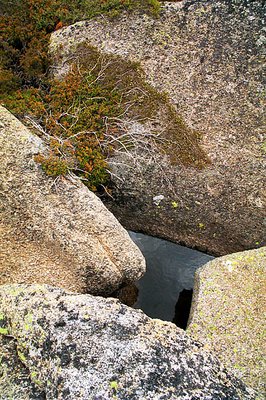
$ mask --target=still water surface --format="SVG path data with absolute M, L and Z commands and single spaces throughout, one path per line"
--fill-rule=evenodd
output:
M 194 274 L 197 268 L 210 261 L 213 257 L 197 251 L 175 244 L 171 242 L 139 233 L 131 232 L 130 230 L 129 234 L 132 239 L 138 246 L 142 252 L 146 260 L 147 268 L 146 274 L 138 281 L 137 286 L 139 289 L 138 301 L 134 304 L 134 308 L 141 308 L 149 317 L 172 321 L 175 313 L 175 307 L 180 292 L 184 289 L 188 290 L 193 288 L 194 278 Z

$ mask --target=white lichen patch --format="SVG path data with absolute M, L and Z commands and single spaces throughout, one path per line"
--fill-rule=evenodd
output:
M 195 397 L 195 387 L 199 399 L 213 398 L 219 400 L 226 398 L 233 400 L 255 400 L 254 392 L 233 376 L 229 374 L 216 357 L 206 351 L 201 345 L 172 323 L 150 319 L 142 312 L 123 305 L 116 299 L 96 297 L 71 293 L 50 286 L 26 285 L 1 286 L 0 293 L 0 312 L 7 317 L 8 326 L 14 338 L 13 346 L 4 347 L 0 337 L 0 354 L 5 353 L 3 367 L 0 363 L 0 400 L 6 400 L 11 392 L 14 400 L 24 400 L 18 393 L 24 393 L 30 398 L 39 398 L 73 400 L 85 400 L 106 399 L 128 400 L 143 399 L 147 400 L 174 399 L 186 400 Z M 33 326 L 31 330 L 25 329 L 25 321 Z M 19 290 L 20 293 L 15 297 L 9 293 Z M 36 390 L 42 391 L 43 398 L 36 395 Z M 8 365 L 13 362 L 13 371 Z M 20 381 L 16 382 L 16 376 L 20 376 Z M 23 376 L 18 372 L 23 370 Z

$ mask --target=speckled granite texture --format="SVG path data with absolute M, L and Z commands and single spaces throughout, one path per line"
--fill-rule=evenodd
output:
M 0 338 L 0 350 L 3 355 L 0 366 L 0 400 L 26 400 L 30 399 L 63 400 L 211 400 L 254 400 L 259 398 L 239 380 L 227 372 L 214 355 L 205 351 L 199 343 L 193 340 L 183 331 L 171 323 L 150 319 L 140 311 L 132 309 L 111 298 L 105 299 L 88 295 L 78 295 L 55 288 L 37 285 L 29 286 L 10 285 L 0 287 L 0 321 L 1 325 Z
M 266 394 L 265 384 L 266 380 L 266 325 L 265 321 L 266 309 L 266 247 L 258 249 L 237 253 L 214 259 L 196 272 L 193 300 L 188 332 L 203 343 L 206 349 L 214 352 L 227 367 L 233 368 L 239 377 L 248 384 L 256 388 L 262 393 Z
M 52 178 L 47 176 L 34 160 L 34 155 L 45 150 L 41 139 L 34 135 L 5 109 L 0 106 L 0 177 L 1 181 L 0 198 L 1 221 L 0 226 L 1 255 L 0 262 L 0 284 L 11 283 L 44 283 L 66 288 L 73 291 L 87 293 L 111 293 L 123 283 L 134 282 L 145 272 L 145 260 L 137 247 L 131 240 L 127 232 L 96 196 L 85 187 L 78 179 L 69 177 Z
M 180 165 L 172 166 L 167 157 L 138 149 L 132 150 L 132 155 L 119 154 L 110 161 L 113 171 L 120 179 L 114 178 L 113 199 L 106 203 L 127 229 L 136 230 L 186 244 L 217 255 L 226 254 L 262 245 L 265 238 L 265 142 L 263 117 L 265 113 L 264 94 L 265 2 L 244 0 L 185 0 L 180 2 L 165 2 L 160 17 L 156 20 L 142 13 L 122 16 L 111 21 L 106 18 L 82 22 L 55 32 L 51 40 L 51 52 L 54 59 L 55 73 L 63 73 L 67 67 L 67 63 L 73 55 L 77 44 L 84 41 L 96 46 L 104 52 L 117 54 L 131 60 L 139 61 L 144 69 L 147 80 L 157 89 L 168 93 L 173 104 L 189 126 L 202 133 L 202 145 L 212 162 L 202 170 Z M 153 203 L 153 197 L 164 195 L 159 207 Z M 132 126 L 132 135 L 136 128 Z

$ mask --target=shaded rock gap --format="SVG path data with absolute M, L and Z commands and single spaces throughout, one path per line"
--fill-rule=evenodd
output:
M 164 240 L 139 233 L 129 231 L 130 237 L 137 245 L 146 259 L 147 270 L 145 275 L 134 285 L 123 286 L 112 295 L 116 297 L 123 303 L 134 308 L 142 309 L 149 317 L 173 322 L 182 329 L 186 329 L 189 316 L 192 299 L 195 271 L 201 266 L 210 261 L 213 257 L 195 250 L 184 247 Z

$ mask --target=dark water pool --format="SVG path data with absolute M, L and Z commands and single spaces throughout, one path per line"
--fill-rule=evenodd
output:
M 146 260 L 147 266 L 147 273 L 136 283 L 139 290 L 138 299 L 133 308 L 140 308 L 150 317 L 164 320 L 173 321 L 175 313 L 175 307 L 180 294 L 185 289 L 188 290 L 193 288 L 194 278 L 194 274 L 197 268 L 210 261 L 213 257 L 200 252 L 167 241 L 142 234 L 129 231 L 131 239 L 138 245 Z

